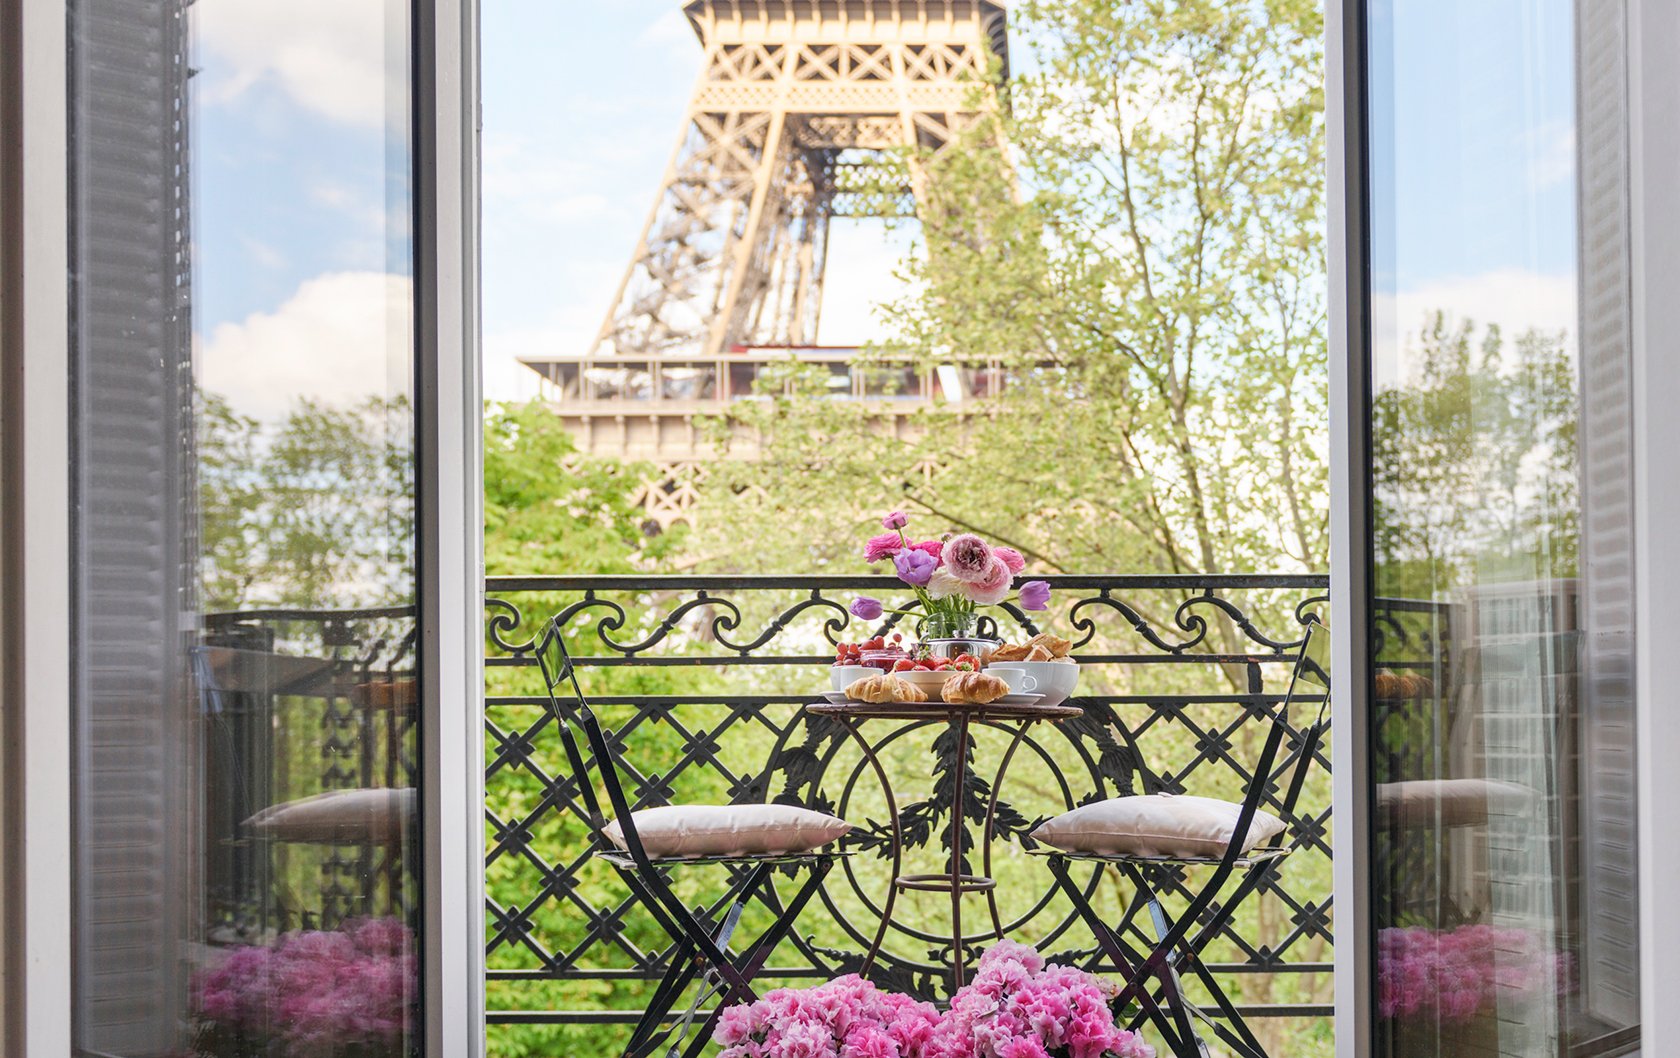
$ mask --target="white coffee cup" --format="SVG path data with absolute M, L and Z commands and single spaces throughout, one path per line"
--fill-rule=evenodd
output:
M 986 671 L 1010 682 L 1012 692 L 1041 694 L 1040 705 L 1059 705 L 1071 696 L 1078 683 L 1079 664 L 1062 661 L 1042 662 L 997 662 L 986 667 Z
M 865 677 L 879 675 L 881 670 L 869 667 L 857 665 L 835 665 L 830 667 L 831 677 L 831 689 L 836 692 L 844 692 L 852 682 Z

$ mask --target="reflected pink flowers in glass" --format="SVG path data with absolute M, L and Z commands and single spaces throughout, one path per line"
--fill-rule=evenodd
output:
M 272 946 L 235 947 L 216 965 L 194 981 L 195 1007 L 199 1022 L 196 1054 L 207 1055 L 277 1054 L 290 1056 L 399 1054 L 407 1037 L 417 978 L 417 964 L 412 935 L 404 924 L 394 919 L 369 919 L 332 931 L 304 931 L 284 935 Z

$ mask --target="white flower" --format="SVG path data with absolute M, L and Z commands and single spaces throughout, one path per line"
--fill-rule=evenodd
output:
M 931 598 L 938 600 L 951 597 L 960 594 L 965 586 L 964 582 L 956 577 L 946 568 L 942 567 L 934 571 L 925 589 Z

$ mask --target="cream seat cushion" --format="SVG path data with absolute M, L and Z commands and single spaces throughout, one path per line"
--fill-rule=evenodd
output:
M 327 844 L 387 844 L 400 841 L 409 833 L 414 814 L 415 797 L 413 788 L 365 788 L 326 792 L 266 807 L 247 819 L 244 824 L 255 836 L 282 841 Z
M 1393 827 L 1473 826 L 1486 823 L 1489 817 L 1525 813 L 1532 807 L 1532 792 L 1525 787 L 1506 782 L 1481 778 L 1411 780 L 1378 784 L 1376 788 L 1377 819 L 1381 825 Z
M 1242 806 L 1237 803 L 1197 796 L 1158 794 L 1114 798 L 1075 809 L 1042 823 L 1030 836 L 1036 841 L 1070 852 L 1166 859 L 1223 857 L 1235 832 Z M 1264 811 L 1257 811 L 1242 844 L 1243 853 L 1281 833 L 1286 826 L 1279 818 Z
M 776 804 L 747 804 L 724 806 L 668 806 L 645 809 L 633 813 L 634 826 L 649 857 L 664 858 L 798 853 L 811 851 L 842 837 L 853 827 L 841 819 L 796 806 Z M 621 826 L 615 821 L 605 828 L 606 837 L 621 850 L 626 849 Z

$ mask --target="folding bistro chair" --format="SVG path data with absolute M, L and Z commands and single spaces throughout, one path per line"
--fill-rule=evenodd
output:
M 1220 856 L 1077 851 L 1041 846 L 1032 853 L 1045 856 L 1057 882 L 1094 933 L 1100 950 L 1127 979 L 1117 999 L 1118 1006 L 1140 1005 L 1131 1027 L 1151 1021 L 1176 1058 L 1207 1058 L 1209 1051 L 1194 1022 L 1203 1022 L 1216 1038 L 1243 1058 L 1269 1058 L 1203 960 L 1201 952 L 1223 929 L 1246 898 L 1275 877 L 1283 859 L 1293 851 L 1286 826 L 1271 838 L 1255 842 L 1249 832 L 1269 789 L 1289 727 L 1287 714 L 1304 679 L 1319 683 L 1325 690 L 1315 722 L 1303 733 L 1281 807 L 1284 818 L 1291 818 L 1328 725 L 1328 675 L 1322 662 L 1329 632 L 1313 617 L 1294 662 L 1286 696 L 1273 714 L 1267 738 L 1241 805 L 1221 801 L 1223 808 L 1238 810 L 1230 841 Z M 1134 896 L 1117 926 L 1105 922 L 1093 909 L 1069 873 L 1074 860 L 1115 866 L 1134 886 Z M 1159 894 L 1167 883 L 1197 867 L 1213 868 L 1176 921 L 1167 914 Z M 1195 976 L 1209 993 L 1218 1013 L 1206 1011 L 1187 1000 L 1181 982 L 1185 976 Z M 1145 953 L 1126 938 L 1146 938 L 1134 920 L 1146 909 L 1154 934 Z M 1131 731 L 1121 730 L 1141 770 L 1142 758 Z M 1232 880 L 1236 881 L 1223 903 L 1214 903 Z M 1146 791 L 1158 789 L 1159 781 L 1148 777 Z
M 673 942 L 669 966 L 634 1029 L 624 1052 L 627 1058 L 653 1054 L 669 1038 L 666 1054 L 693 1058 L 708 1044 L 719 1014 L 726 1006 L 758 999 L 751 983 L 842 853 L 821 845 L 782 852 L 658 857 L 648 852 L 637 822 L 643 811 L 633 811 L 619 776 L 619 765 L 608 735 L 581 690 L 557 620 L 551 618 L 537 651 L 549 701 L 595 842 L 593 855 L 611 865 Z M 726 867 L 733 878 L 722 897 L 709 909 L 687 907 L 673 892 L 667 875 L 674 868 L 702 865 Z M 731 942 L 746 905 L 756 898 L 777 917 L 760 936 L 731 955 Z M 777 867 L 808 866 L 811 872 L 785 906 L 779 904 L 770 876 Z M 777 820 L 786 807 L 772 804 L 728 805 L 729 820 L 746 825 Z M 678 1018 L 667 1018 L 680 997 L 697 977 L 702 982 L 686 1012 Z M 684 1049 L 683 1043 L 701 1007 L 715 996 L 719 1001 Z M 605 813 L 591 773 L 598 775 L 610 815 Z M 570 699 L 559 693 L 564 683 L 570 683 Z

